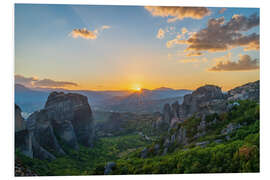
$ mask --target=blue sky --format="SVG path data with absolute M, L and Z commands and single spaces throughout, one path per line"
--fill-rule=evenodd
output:
M 154 15 L 142 6 L 103 6 L 71 5 L 45 5 L 15 4 L 15 74 L 21 78 L 34 78 L 40 80 L 48 79 L 55 82 L 75 82 L 76 86 L 66 86 L 62 83 L 65 88 L 76 89 L 94 89 L 98 90 L 111 89 L 131 89 L 135 86 L 152 89 L 164 86 L 175 88 L 186 88 L 193 89 L 204 84 L 216 84 L 226 89 L 251 81 L 259 79 L 259 68 L 253 64 L 244 69 L 238 64 L 232 64 L 238 62 L 240 55 L 247 55 L 242 58 L 249 62 L 259 62 L 259 48 L 246 51 L 243 50 L 248 44 L 231 47 L 225 50 L 212 52 L 205 50 L 195 50 L 203 54 L 198 57 L 186 57 L 188 43 L 176 44 L 169 48 L 165 45 L 168 41 L 176 39 L 177 34 L 181 35 L 182 40 L 190 39 L 190 34 L 181 34 L 182 28 L 186 28 L 190 32 L 196 33 L 207 27 L 210 19 L 224 17 L 226 23 L 231 20 L 234 15 L 238 15 L 249 18 L 254 13 L 259 17 L 259 9 L 251 8 L 228 8 L 222 13 L 218 13 L 222 8 L 207 8 L 211 15 L 205 15 L 200 19 L 185 17 L 169 23 L 168 19 L 174 16 Z M 87 39 L 80 35 L 76 38 L 71 34 L 76 29 L 81 30 L 86 27 L 87 32 L 98 32 L 96 39 Z M 257 24 L 240 33 L 244 36 L 248 36 L 254 33 L 259 36 L 259 25 Z M 226 64 L 218 67 L 218 71 L 208 71 L 214 65 L 218 58 Z M 158 29 L 164 29 L 165 33 L 162 39 L 157 38 Z M 29 86 L 35 86 L 35 81 L 23 81 Z M 105 25 L 110 28 L 102 29 Z M 231 57 L 226 59 L 224 56 Z M 47 82 L 46 86 L 50 86 Z

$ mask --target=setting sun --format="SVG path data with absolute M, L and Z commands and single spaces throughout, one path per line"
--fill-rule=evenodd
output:
M 130 88 L 134 91 L 141 91 L 141 89 L 142 89 L 140 84 L 135 84 Z
M 136 91 L 141 91 L 141 88 L 139 87 L 137 88 L 133 89 Z

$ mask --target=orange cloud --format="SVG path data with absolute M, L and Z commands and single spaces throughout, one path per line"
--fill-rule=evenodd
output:
M 259 65 L 258 59 L 253 59 L 253 61 L 249 55 L 241 55 L 239 60 L 236 62 L 235 62 L 228 60 L 224 62 L 225 61 L 219 61 L 216 65 L 209 69 L 209 71 L 246 71 L 259 69 L 258 63 Z
M 165 31 L 161 28 L 160 28 L 156 37 L 159 39 L 160 39 L 164 38 L 165 34 Z
M 75 38 L 81 37 L 85 39 L 96 39 L 97 37 L 97 31 L 90 31 L 85 28 L 81 29 L 74 29 L 71 33 L 72 37 Z
M 188 32 L 188 31 L 185 27 L 181 29 L 183 35 L 184 34 Z
M 94 31 L 87 30 L 86 28 L 80 29 L 75 29 L 71 32 L 71 36 L 74 38 L 76 38 L 80 37 L 86 39 L 97 39 L 99 32 L 101 32 L 106 29 L 110 29 L 111 27 L 112 26 L 104 25 L 100 28 L 99 29 L 95 29 Z
M 209 9 L 204 7 L 176 7 L 170 6 L 172 7 L 166 6 L 145 6 L 145 9 L 150 12 L 153 16 L 169 17 L 173 17 L 168 19 L 168 22 L 173 22 L 177 20 L 181 20 L 185 18 L 201 19 L 211 13 Z

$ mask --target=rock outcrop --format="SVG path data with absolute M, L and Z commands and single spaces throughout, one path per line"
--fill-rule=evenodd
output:
M 179 105 L 178 101 L 176 101 L 171 105 L 169 104 L 165 104 L 163 109 L 162 122 L 164 124 L 168 125 L 168 127 L 172 127 L 175 123 L 180 121 L 180 108 L 179 110 L 180 105 Z
M 20 107 L 16 104 L 15 105 L 15 132 L 22 131 L 20 130 L 25 130 L 26 127 L 24 118 L 22 117 L 21 112 L 22 112 Z
M 245 85 L 237 87 L 229 91 L 228 92 L 228 100 L 244 100 L 248 99 L 256 101 L 259 101 L 260 87 L 260 80 L 253 82 L 245 84 Z
M 187 119 L 195 114 L 198 116 L 222 112 L 226 110 L 226 95 L 223 94 L 220 87 L 212 85 L 206 85 L 199 88 L 190 94 L 184 96 L 184 100 L 182 104 L 180 106 L 177 101 L 171 105 L 167 104 L 164 106 L 163 111 L 163 121 L 169 124 L 169 127 L 173 127 L 175 124 L 180 123 Z
M 46 159 L 50 160 L 55 159 L 55 155 L 64 155 L 65 153 L 60 144 L 59 140 L 63 143 L 76 150 L 79 148 L 78 143 L 88 147 L 93 146 L 94 134 L 94 124 L 92 112 L 86 97 L 79 94 L 75 94 L 71 93 L 65 94 L 61 92 L 52 92 L 49 96 L 44 109 L 37 111 L 30 115 L 26 122 L 26 129 L 17 133 L 16 134 L 16 147 L 20 149 L 26 156 L 42 159 Z
M 206 85 L 201 87 L 196 90 L 191 94 L 184 96 L 184 101 L 182 105 L 180 105 L 180 116 L 181 120 L 184 120 L 194 115 L 195 114 L 200 115 L 204 115 L 222 112 L 226 110 L 226 97 L 222 92 L 220 87 L 212 85 Z
M 237 87 L 225 93 L 222 92 L 220 87 L 212 85 L 206 85 L 199 88 L 190 94 L 184 96 L 184 102 L 180 105 L 176 102 L 171 105 L 170 104 L 166 104 L 163 109 L 163 113 L 162 117 L 163 122 L 170 124 L 168 134 L 165 139 L 161 146 L 163 147 L 163 153 L 161 154 L 166 154 L 170 146 L 176 144 L 181 145 L 185 145 L 189 144 L 190 139 L 193 140 L 206 135 L 207 127 L 212 125 L 218 123 L 218 119 L 214 117 L 212 121 L 206 123 L 206 116 L 211 115 L 220 114 L 229 111 L 234 107 L 240 105 L 236 100 L 247 100 L 247 99 L 259 102 L 259 81 L 255 82 L 249 83 L 242 86 Z M 190 137 L 187 136 L 187 132 L 184 124 L 191 118 L 198 119 L 195 126 L 196 132 Z M 221 131 L 221 135 L 227 135 L 231 133 L 242 126 L 239 124 L 234 124 L 230 123 Z M 195 145 L 203 147 L 209 142 L 200 142 Z M 145 150 L 140 153 L 144 154 L 148 153 L 147 149 L 143 149 Z
M 93 117 L 91 109 L 88 103 L 87 97 L 79 94 L 70 93 L 66 94 L 62 92 L 52 92 L 49 96 L 45 106 L 45 110 L 47 111 L 48 119 L 51 123 L 55 133 L 66 143 L 75 149 L 79 148 L 78 147 L 78 142 L 85 146 L 92 146 L 93 142 L 94 132 Z

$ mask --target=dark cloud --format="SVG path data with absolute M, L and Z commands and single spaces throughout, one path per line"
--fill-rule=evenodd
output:
M 76 86 L 78 86 L 78 84 L 73 82 L 63 81 L 57 81 L 49 79 L 45 79 L 39 80 L 38 78 L 32 77 L 25 77 L 21 75 L 15 75 L 15 83 L 17 84 L 21 84 L 27 87 L 39 87 L 54 88 Z
M 209 71 L 246 71 L 259 69 L 259 63 L 258 59 L 253 59 L 253 61 L 249 55 L 242 55 L 238 61 L 239 62 L 234 62 L 229 60 L 225 61 L 226 62 L 222 61 L 218 62 L 216 65 L 209 69 Z
M 197 51 L 210 51 L 208 52 L 224 51 L 232 48 L 241 46 L 245 48 L 245 50 L 259 50 L 260 46 L 259 45 L 259 34 L 253 33 L 248 35 L 244 35 L 243 32 L 250 30 L 250 29 L 259 25 L 259 18 L 256 13 L 248 17 L 240 15 L 234 15 L 226 24 L 224 17 L 213 19 L 208 20 L 208 26 L 204 29 L 200 30 L 199 32 L 195 33 L 186 40 L 178 41 L 177 44 L 187 44 L 188 46 L 186 50 Z
M 169 17 L 173 17 L 169 19 L 168 18 L 168 22 L 173 22 L 177 20 L 181 20 L 185 18 L 201 19 L 205 16 L 210 15 L 210 13 L 211 13 L 209 9 L 204 7 L 182 7 L 164 6 L 145 6 L 145 9 L 150 12 L 153 16 Z
M 33 84 L 36 86 L 41 87 L 61 87 L 74 86 L 78 86 L 78 84 L 72 82 L 62 81 L 56 81 L 49 79 L 44 79 L 42 80 L 37 81 Z
M 27 86 L 32 86 L 34 82 L 38 80 L 37 78 L 33 77 L 25 77 L 21 75 L 15 75 L 15 83 L 21 84 Z

